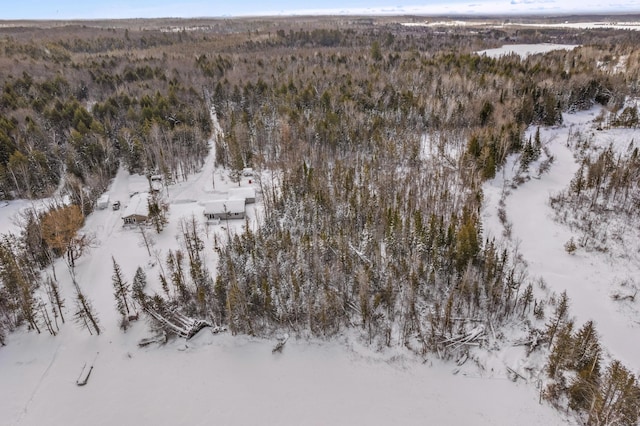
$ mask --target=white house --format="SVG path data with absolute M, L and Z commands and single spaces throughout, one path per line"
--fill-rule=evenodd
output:
M 124 224 L 134 224 L 143 223 L 147 221 L 149 213 L 148 206 L 148 201 L 149 193 L 147 192 L 134 194 L 130 199 L 123 213 L 122 217 L 124 221 Z
M 256 192 L 254 187 L 239 187 L 230 189 L 229 189 L 228 193 L 230 199 L 244 199 L 247 204 L 251 203 L 255 203 Z
M 224 220 L 231 219 L 243 219 L 245 216 L 245 199 L 224 199 L 222 200 L 215 200 L 204 203 L 204 214 L 208 221 L 209 220 L 224 219 Z

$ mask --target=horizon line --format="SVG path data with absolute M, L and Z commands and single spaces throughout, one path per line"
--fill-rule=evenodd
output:
M 414 17 L 463 18 L 470 19 L 477 18 L 530 17 L 584 17 L 608 15 L 617 16 L 625 16 L 636 15 L 640 20 L 640 9 L 636 11 L 617 11 L 597 10 L 575 11 L 528 11 L 484 13 L 468 12 L 439 12 L 435 13 L 399 11 L 380 12 L 344 11 L 339 12 L 321 11 L 296 11 L 277 13 L 265 13 L 228 15 L 170 16 L 172 15 L 151 17 L 134 16 L 128 17 L 102 17 L 34 18 L 0 18 L 0 22 L 35 22 L 92 21 L 161 20 L 173 19 L 178 20 L 203 19 L 212 20 L 258 18 L 322 17 L 369 17 L 373 18 L 386 17 Z

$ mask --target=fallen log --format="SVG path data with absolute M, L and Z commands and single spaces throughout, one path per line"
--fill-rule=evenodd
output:
M 274 348 L 272 349 L 272 353 L 281 352 L 289 337 L 288 333 L 287 335 L 286 333 L 285 335 L 279 338 L 278 337 L 278 341 Z

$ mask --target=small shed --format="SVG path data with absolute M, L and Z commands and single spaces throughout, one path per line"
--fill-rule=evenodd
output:
M 109 205 L 109 194 L 102 194 L 98 199 L 96 205 L 97 209 L 101 210 L 106 209 Z
M 245 216 L 245 199 L 225 199 L 223 200 L 215 200 L 204 203 L 204 214 L 207 220 L 212 220 L 221 219 L 225 220 L 232 219 L 243 219 Z
M 148 199 L 149 193 L 137 193 L 130 198 L 129 202 L 124 211 L 122 217 L 125 224 L 137 224 L 146 222 L 149 214 L 148 205 Z
M 244 199 L 246 204 L 255 203 L 256 192 L 254 187 L 240 187 L 236 188 L 229 189 L 228 193 L 230 199 Z

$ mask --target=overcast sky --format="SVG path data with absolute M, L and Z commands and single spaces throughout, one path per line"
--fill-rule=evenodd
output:
M 359 13 L 380 14 L 461 14 L 470 15 L 499 13 L 503 14 L 540 13 L 550 14 L 596 12 L 640 12 L 640 0 L 421 0 L 331 0 L 313 1 L 273 0 L 269 1 L 249 0 L 129 0 L 3 0 L 3 4 L 0 8 L 0 19 L 76 19 L 167 17 L 219 17 L 226 16 L 311 14 L 355 14 Z

